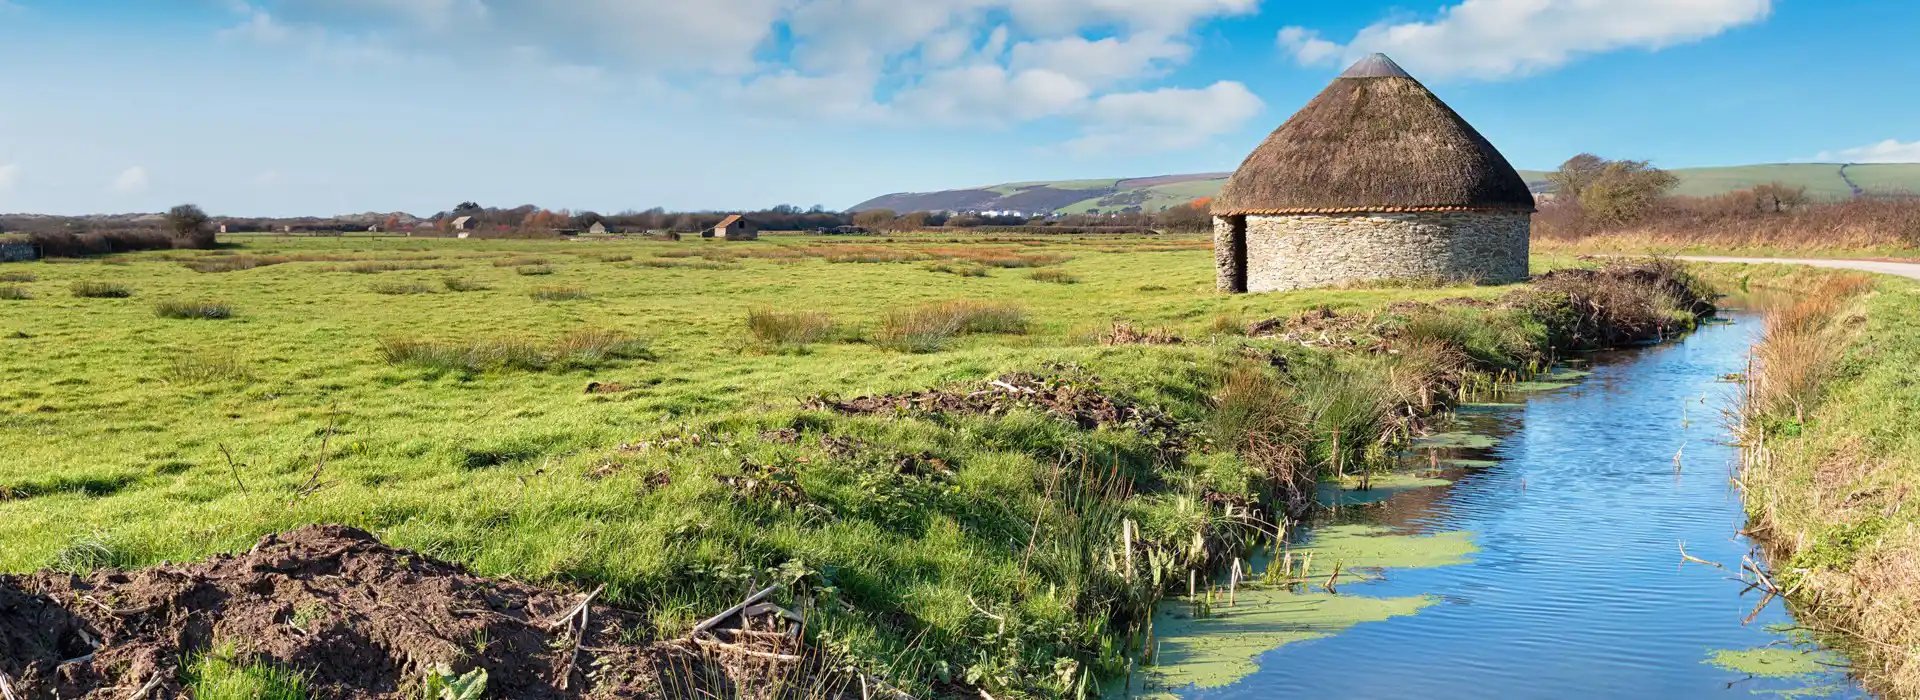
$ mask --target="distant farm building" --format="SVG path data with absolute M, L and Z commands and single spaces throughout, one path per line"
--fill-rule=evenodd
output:
M 609 231 L 607 226 L 602 222 L 595 222 L 586 230 L 590 234 L 607 234 Z
M 1531 217 L 1537 206 L 1525 180 L 1481 134 L 1387 56 L 1375 54 L 1354 65 L 1260 145 L 1229 180 L 1213 203 L 1219 288 L 1230 293 L 1281 291 L 1381 279 L 1473 280 L 1485 283 L 1512 283 L 1527 278 Z
M 478 226 L 473 216 L 462 216 L 453 220 L 450 226 L 451 230 L 462 231 L 469 231 L 473 230 Z
M 730 215 L 714 227 L 703 232 L 702 236 L 706 238 L 719 238 L 732 241 L 747 240 L 757 240 L 758 232 L 739 215 Z

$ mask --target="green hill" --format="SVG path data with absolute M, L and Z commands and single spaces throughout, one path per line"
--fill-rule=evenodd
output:
M 888 194 L 857 205 L 852 210 L 891 209 L 897 211 L 1016 211 L 1031 215 L 1135 211 L 1155 212 L 1216 194 L 1229 173 L 1206 173 L 1142 178 L 1009 183 L 1001 185 L 934 192 Z M 1681 178 L 1676 194 L 1691 196 L 1712 196 L 1774 182 L 1805 187 L 1811 197 L 1828 200 L 1843 199 L 1859 195 L 1920 194 L 1920 163 L 1910 164 L 1782 164 L 1678 169 L 1671 171 Z M 1546 191 L 1546 171 L 1520 171 L 1536 192 Z

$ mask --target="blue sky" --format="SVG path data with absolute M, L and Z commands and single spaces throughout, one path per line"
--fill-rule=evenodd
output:
M 67 213 L 150 211 L 190 200 L 224 215 L 289 215 L 402 210 L 426 215 L 461 202 L 614 211 L 631 208 L 736 209 L 785 203 L 842 208 L 879 194 L 1030 180 L 1138 176 L 1229 169 L 1356 56 L 1384 50 L 1429 84 L 1523 168 L 1547 168 L 1582 150 L 1679 167 L 1797 161 L 1920 161 L 1920 53 L 1911 49 L 1920 3 L 1859 0 L 1434 0 L 1309 2 L 1272 0 L 0 0 L 0 211 Z

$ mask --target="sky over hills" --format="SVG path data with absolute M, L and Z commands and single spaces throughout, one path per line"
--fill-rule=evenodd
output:
M 1582 149 L 1674 167 L 1791 161 L 1920 162 L 1920 92 L 1896 87 L 1920 71 L 1920 55 L 1906 48 L 1920 5 L 1862 0 L 1454 0 L 1316 2 L 1269 0 L 145 0 L 0 0 L 0 189 L 0 210 L 60 213 L 153 210 L 186 200 L 239 216 L 376 210 L 441 211 L 462 200 L 584 209 L 761 207 L 781 203 L 845 207 L 882 192 L 938 190 L 984 183 L 1230 170 L 1262 137 L 1359 55 L 1384 50 L 1434 88 L 1523 168 L 1546 168 Z

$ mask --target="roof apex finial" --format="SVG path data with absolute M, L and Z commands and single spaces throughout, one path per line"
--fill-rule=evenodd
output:
M 1383 53 L 1374 53 L 1358 61 L 1339 77 L 1344 78 L 1412 78 L 1409 74 L 1389 57 Z

